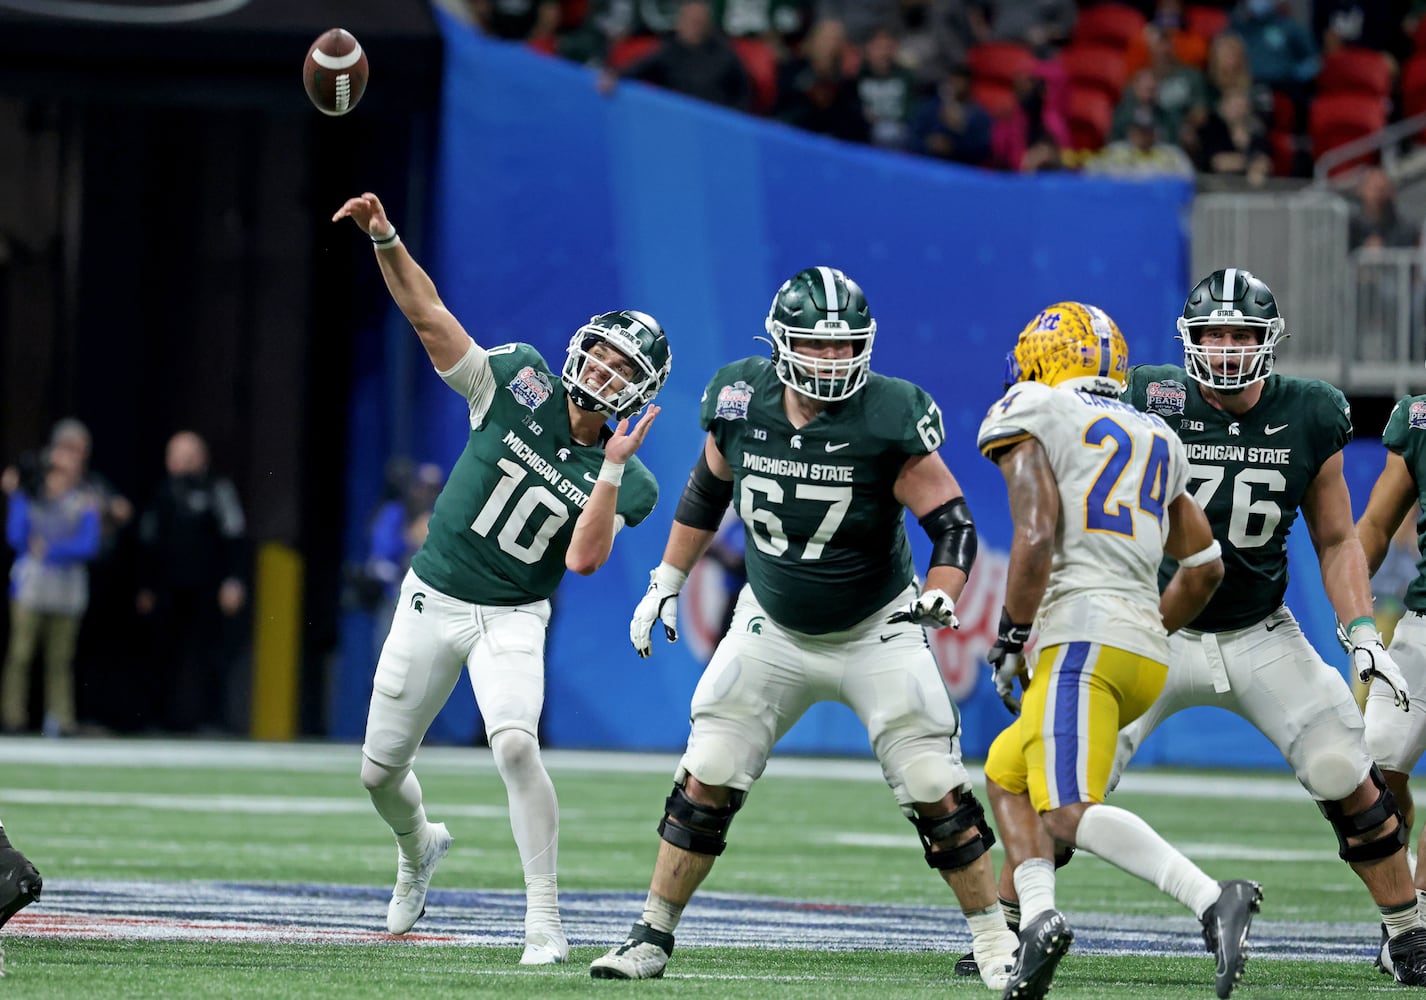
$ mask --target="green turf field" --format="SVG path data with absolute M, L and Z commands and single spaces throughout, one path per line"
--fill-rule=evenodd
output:
M 639 912 L 657 843 L 654 828 L 670 784 L 673 756 L 546 754 L 562 802 L 561 893 L 572 962 L 552 970 L 520 968 L 522 884 L 499 781 L 486 750 L 431 749 L 417 762 L 430 816 L 449 825 L 456 842 L 434 879 L 426 917 L 402 940 L 384 934 L 385 903 L 394 874 L 395 848 L 359 784 L 356 746 L 0 740 L 0 819 L 46 877 L 45 896 L 1 931 L 7 961 L 0 997 L 526 997 L 620 995 L 774 998 L 990 997 L 978 979 L 956 978 L 950 969 L 970 938 L 950 893 L 922 860 L 919 844 L 870 761 L 776 760 L 733 825 L 729 849 L 687 911 L 664 982 L 593 982 L 586 964 L 619 938 Z M 1335 838 L 1315 808 L 1287 775 L 1218 775 L 1133 771 L 1115 801 L 1139 812 L 1215 877 L 1256 877 L 1266 892 L 1241 997 L 1371 996 L 1404 991 L 1370 967 L 1379 922 L 1366 891 L 1335 855 Z M 1166 896 L 1083 854 L 1061 872 L 1059 903 L 1078 933 L 1075 946 L 1060 967 L 1054 997 L 1212 997 L 1212 959 L 1203 951 L 1196 921 Z

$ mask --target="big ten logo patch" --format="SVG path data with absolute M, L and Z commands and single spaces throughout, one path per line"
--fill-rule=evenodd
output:
M 955 606 L 955 613 L 960 623 L 960 629 L 927 629 L 927 637 L 952 699 L 959 703 L 968 698 L 989 670 L 984 657 L 996 641 L 1001 609 L 1004 601 L 1008 564 L 1008 552 L 983 546 L 979 551 L 965 588 Z

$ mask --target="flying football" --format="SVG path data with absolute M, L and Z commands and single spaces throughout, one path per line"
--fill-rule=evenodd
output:
M 330 116 L 344 116 L 355 107 L 363 95 L 368 79 L 368 60 L 360 44 L 350 32 L 340 28 L 333 28 L 323 33 L 310 47 L 304 64 L 303 79 L 308 97 L 317 109 Z

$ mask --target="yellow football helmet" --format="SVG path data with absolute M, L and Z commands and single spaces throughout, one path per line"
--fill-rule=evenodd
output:
M 1043 309 L 1023 330 L 1014 349 L 1007 355 L 1006 388 L 1021 381 L 1036 381 L 1047 385 L 1086 389 L 1104 395 L 1119 395 L 1127 383 L 1128 351 L 1126 340 L 1115 322 L 1099 307 L 1078 302 L 1060 302 Z

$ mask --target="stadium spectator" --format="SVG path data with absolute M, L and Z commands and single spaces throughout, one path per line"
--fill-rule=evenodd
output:
M 1168 672 L 1168 636 L 1203 610 L 1224 575 L 1220 547 L 1202 510 L 1188 491 L 1191 470 L 1183 443 L 1163 441 L 1161 420 L 1132 418 L 1118 398 L 1127 383 L 1129 356 L 1125 338 L 1107 314 L 1095 307 L 1068 301 L 1047 307 L 1024 328 L 1007 362 L 1006 395 L 990 409 L 978 433 L 978 447 L 1004 474 L 1014 529 L 997 640 L 988 655 L 1000 697 L 1019 717 L 994 740 L 986 759 L 987 790 L 1007 852 L 1000 881 L 1009 873 L 1019 901 L 1020 947 L 1006 997 L 1043 997 L 1074 936 L 1056 904 L 1055 843 L 1084 850 L 1154 885 L 1191 910 L 1215 939 L 1217 995 L 1225 998 L 1242 975 L 1249 925 L 1262 897 L 1258 883 L 1239 880 L 1219 884 L 1135 814 L 1103 800 L 1119 727 L 1150 707 Z M 1137 478 L 1156 478 L 1161 488 L 1152 511 L 1118 503 L 1117 527 L 1104 519 L 1100 492 L 1106 424 Z M 1157 572 L 1166 554 L 1180 561 L 1161 598 Z M 1025 647 L 1036 624 L 1039 636 L 1029 673 Z M 1024 686 L 1023 706 L 1015 691 L 1017 678 Z
M 741 503 L 749 584 L 739 596 L 732 626 L 719 644 L 692 697 L 692 730 L 658 826 L 661 839 L 646 902 L 626 938 L 590 966 L 593 978 L 646 979 L 663 977 L 685 907 L 725 849 L 730 825 L 779 740 L 815 702 L 838 701 L 858 713 L 893 795 L 923 843 L 926 862 L 955 893 L 971 930 L 982 981 L 993 990 L 1004 987 L 1015 942 L 996 900 L 990 849 L 993 838 L 960 756 L 955 711 L 927 644 L 925 629 L 955 627 L 954 600 L 962 594 L 975 553 L 975 531 L 960 488 L 937 452 L 944 435 L 936 402 L 914 384 L 869 372 L 876 325 L 860 286 L 836 269 L 823 266 L 801 270 L 780 286 L 765 321 L 774 357 L 745 357 L 715 372 L 706 388 L 699 422 L 705 434 L 650 587 L 633 612 L 629 635 L 640 655 L 650 655 L 655 624 L 670 642 L 677 638 L 678 597 L 695 562 L 709 547 L 734 494 L 754 482 L 768 505 Z M 907 508 L 933 539 L 925 590 L 915 577 L 904 525 Z M 837 486 L 811 485 L 799 471 L 813 453 L 837 469 Z M 768 525 L 776 525 L 774 544 L 766 542 Z
M 710 4 L 702 0 L 687 0 L 679 8 L 674 32 L 651 53 L 617 73 L 606 69 L 599 74 L 598 85 L 602 93 L 610 93 L 620 77 L 639 80 L 699 99 L 745 111 L 750 107 L 751 87 L 747 73 L 735 52 L 713 23 Z
M 494 37 L 514 41 L 524 41 L 553 35 L 560 25 L 561 11 L 559 0 L 466 0 L 476 23 L 486 33 Z
M 1196 144 L 1199 150 L 1199 167 L 1203 172 L 1221 176 L 1240 176 L 1253 185 L 1260 185 L 1272 172 L 1271 148 L 1261 122 L 1252 112 L 1250 93 L 1242 89 L 1222 94 L 1216 111 L 1199 130 Z
M 31 664 L 37 651 L 44 651 L 44 715 L 42 730 L 48 736 L 73 735 L 76 725 L 73 666 L 80 625 L 89 602 L 88 562 L 99 553 L 100 517 L 93 495 L 82 487 L 79 455 L 72 449 L 50 447 L 45 453 L 41 480 L 29 494 L 13 476 L 2 483 L 9 498 L 6 523 L 6 541 L 17 555 L 11 571 L 10 635 L 0 688 L 0 724 L 6 732 L 20 732 L 28 727 Z
M 1160 140 L 1156 113 L 1151 107 L 1139 107 L 1134 111 L 1125 139 L 1112 142 L 1084 162 L 1082 169 L 1085 173 L 1123 178 L 1176 177 L 1192 179 L 1195 171 L 1192 162 L 1181 147 Z
M 1349 223 L 1349 244 L 1352 249 L 1360 247 L 1412 247 L 1418 244 L 1421 228 L 1401 217 L 1397 204 L 1395 186 L 1388 174 L 1381 167 L 1369 166 L 1362 171 L 1357 187 Z
M 974 100 L 970 92 L 971 78 L 968 69 L 960 65 L 950 70 L 933 95 L 923 101 L 915 113 L 911 124 L 912 148 L 923 154 L 958 163 L 974 166 L 985 165 L 991 156 L 993 123 L 990 117 Z
M 1230 27 L 1243 41 L 1254 80 L 1289 98 L 1296 109 L 1296 132 L 1305 127 L 1307 107 L 1313 82 L 1322 63 L 1310 33 L 1279 0 L 1241 0 L 1230 19 Z
M 1330 53 L 1345 47 L 1355 47 L 1376 50 L 1390 55 L 1395 63 L 1399 63 L 1411 53 L 1411 41 L 1404 31 L 1401 4 L 1379 0 L 1316 0 L 1312 5 L 1314 33 L 1324 53 Z
M 1158 0 L 1151 10 L 1144 11 L 1148 20 L 1142 33 L 1131 40 L 1125 52 L 1125 68 L 1129 76 L 1154 62 L 1154 49 L 1160 45 L 1166 46 L 1178 64 L 1201 70 L 1206 63 L 1209 39 L 1185 28 L 1182 0 Z
M 401 494 L 386 501 L 374 513 L 368 534 L 369 552 L 365 568 L 366 576 L 381 587 L 380 596 L 374 607 L 373 635 L 375 640 L 375 663 L 392 622 L 402 582 L 410 566 L 411 559 L 425 541 L 429 518 L 446 477 L 439 465 L 425 463 L 414 467 L 408 480 L 402 485 Z
M 657 483 L 635 455 L 660 409 L 653 402 L 672 364 L 667 337 L 652 316 L 631 309 L 602 313 L 574 331 L 559 376 L 529 344 L 514 343 L 486 349 L 476 344 L 442 302 L 429 276 L 407 252 L 377 197 L 370 193 L 347 200 L 332 219 L 350 218 L 371 240 L 386 288 L 419 338 L 435 370 L 466 402 L 471 433 L 437 502 L 426 538 L 403 582 L 398 609 L 374 676 L 360 774 L 375 809 L 396 838 L 399 870 L 387 911 L 387 931 L 404 935 L 424 913 L 430 879 L 453 839 L 443 823 L 429 823 L 413 764 L 430 726 L 466 667 L 496 766 L 507 791 L 510 821 L 526 889 L 524 966 L 566 962 L 569 952 L 558 909 L 557 867 L 559 820 L 556 793 L 541 759 L 537 728 L 544 704 L 544 648 L 550 615 L 549 599 L 568 569 L 589 576 L 607 561 L 620 528 L 638 525 L 657 503 Z
M 803 38 L 816 19 L 816 0 L 714 0 L 715 21 L 725 36 L 731 38 L 757 37 L 771 44 L 779 51 L 785 51 Z
M 802 44 L 800 56 L 786 61 L 779 69 L 778 94 L 775 116 L 795 127 L 853 142 L 867 142 L 870 136 L 870 128 L 858 90 L 858 82 L 854 73 L 848 72 L 848 43 L 844 26 L 835 19 L 824 19 L 815 24 Z
M 1073 0 L 980 0 L 967 4 L 966 12 L 976 43 L 992 41 L 1017 41 L 1026 44 L 1042 59 L 1050 59 L 1068 42 L 1077 17 L 1077 9 Z
M 153 657 L 148 684 L 151 708 L 160 714 L 154 721 L 171 732 L 222 731 L 230 728 L 228 716 L 230 675 L 240 639 L 235 632 L 239 614 L 247 604 L 246 520 L 236 489 L 229 479 L 211 474 L 207 443 L 196 432 L 182 431 L 171 436 L 165 449 L 165 474 L 139 519 L 139 585 L 135 607 L 150 623 Z
M 1161 118 L 1162 134 L 1191 153 L 1198 129 L 1207 118 L 1209 111 L 1206 82 L 1203 75 L 1197 68 L 1181 60 L 1168 33 L 1151 23 L 1145 31 L 1150 59 L 1148 67 L 1157 81 L 1156 99 Z
M 976 42 L 967 11 L 973 0 L 899 0 L 896 26 L 901 38 L 899 52 L 900 59 L 915 75 L 919 88 L 926 89 L 934 87 L 952 67 L 964 65 L 970 49 Z M 847 0 L 845 6 L 856 6 L 856 0 Z
M 888 149 L 905 150 L 911 141 L 910 121 L 916 98 L 914 75 L 897 61 L 898 42 L 895 33 L 887 27 L 874 30 L 864 47 L 861 72 L 857 87 L 863 113 L 870 126 L 870 140 L 873 145 Z
M 1409 775 L 1426 750 L 1426 730 L 1418 713 L 1426 716 L 1426 562 L 1420 562 L 1420 551 L 1426 537 L 1418 533 L 1412 514 L 1419 514 L 1426 526 L 1426 509 L 1421 503 L 1426 480 L 1426 395 L 1408 395 L 1395 404 L 1382 435 L 1387 457 L 1370 494 L 1369 502 L 1355 529 L 1375 586 L 1394 550 L 1404 555 L 1409 548 L 1418 560 L 1409 569 L 1403 598 L 1398 590 L 1394 599 L 1405 607 L 1389 641 L 1389 653 L 1400 668 L 1411 695 L 1411 713 L 1397 712 L 1387 685 L 1373 683 L 1367 697 L 1364 716 L 1367 745 L 1394 794 L 1407 830 L 1414 824 L 1414 799 L 1409 786 Z M 1426 845 L 1425 836 L 1416 842 L 1418 854 L 1414 882 L 1418 899 L 1426 899 L 1426 870 L 1420 863 L 1420 852 Z M 1393 971 L 1393 957 L 1385 944 L 1385 928 L 1377 962 L 1385 971 Z M 1395 540 L 1404 534 L 1403 544 Z
M 1169 115 L 1161 108 L 1159 100 L 1158 78 L 1151 69 L 1145 68 L 1133 75 L 1125 88 L 1115 109 L 1108 141 L 1119 141 L 1127 138 L 1131 125 L 1141 109 L 1147 109 L 1154 119 L 1160 135 L 1172 137 L 1178 133 L 1170 128 Z
M 1254 78 L 1245 44 L 1240 36 L 1229 31 L 1218 34 L 1210 44 L 1205 80 L 1207 92 L 1206 97 L 1209 107 L 1216 108 L 1223 94 L 1235 90 L 1246 90 L 1251 94 L 1254 113 L 1266 124 L 1272 119 L 1273 103 L 1271 88 L 1257 83 Z

